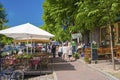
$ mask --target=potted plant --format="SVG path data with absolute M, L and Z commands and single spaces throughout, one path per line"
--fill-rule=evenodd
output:
M 75 59 L 79 59 L 80 58 L 80 54 L 76 53 L 74 53 L 73 56 Z
M 88 57 L 84 57 L 84 60 L 85 62 L 90 64 L 91 62 L 90 58 Z

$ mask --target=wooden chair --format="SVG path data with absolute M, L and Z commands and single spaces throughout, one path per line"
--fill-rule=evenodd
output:
M 103 50 L 103 48 L 99 47 L 101 48 L 98 48 L 97 52 L 98 50 L 98 55 L 104 55 Z
M 104 59 L 105 57 L 105 55 L 102 47 L 99 47 L 97 51 L 98 51 L 98 59 Z
M 111 55 L 111 48 L 104 48 L 104 52 L 106 60 L 108 60 L 112 58 Z
M 91 48 L 86 48 L 84 51 L 84 56 L 90 58 L 91 58 Z
M 116 58 L 120 59 L 120 50 L 116 52 Z

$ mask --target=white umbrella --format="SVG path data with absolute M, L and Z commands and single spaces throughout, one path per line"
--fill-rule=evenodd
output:
M 39 38 L 48 38 L 48 39 L 52 37 L 54 37 L 54 35 L 50 33 L 35 26 L 29 23 L 25 23 L 27 24 L 24 24 L 13 27 L 3 30 L 0 31 L 0 34 L 7 35 L 5 36 L 10 37 L 16 40 L 17 39 L 21 40 L 20 39 L 22 40 L 23 39 L 31 39 L 32 42 L 32 39 Z
M 3 34 L 7 36 L 8 37 L 15 38 L 13 39 L 20 38 L 32 38 L 30 37 L 35 38 L 49 38 L 54 37 L 54 35 L 50 33 L 35 26 L 29 23 L 25 23 L 27 24 L 24 24 L 13 27 L 3 30 L 0 31 L 0 34 Z

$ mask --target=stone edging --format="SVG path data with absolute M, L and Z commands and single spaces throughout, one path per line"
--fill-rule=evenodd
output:
M 56 72 L 53 71 L 53 74 L 54 80 L 58 80 L 57 77 Z

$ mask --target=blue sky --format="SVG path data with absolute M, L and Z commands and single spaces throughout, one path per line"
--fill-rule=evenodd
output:
M 5 10 L 7 14 L 7 18 L 9 21 L 7 24 L 7 25 L 13 27 L 11 26 L 16 26 L 22 24 L 28 23 L 28 22 L 36 26 L 40 26 L 43 25 L 42 16 L 43 13 L 42 4 L 44 0 L 0 0 L 0 3 L 2 3 L 4 8 L 5 8 Z

